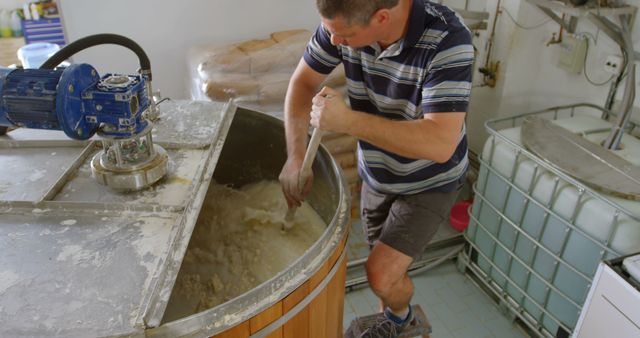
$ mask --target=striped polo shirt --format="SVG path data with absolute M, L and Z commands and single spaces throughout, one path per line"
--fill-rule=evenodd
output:
M 328 74 L 342 61 L 345 69 L 350 104 L 352 109 L 396 120 L 419 120 L 426 113 L 466 112 L 470 95 L 472 68 L 474 53 L 469 32 L 455 12 L 445 6 L 422 0 L 413 0 L 408 30 L 405 37 L 382 51 L 377 44 L 358 49 L 346 46 L 333 46 L 330 41 L 330 34 L 322 25 L 318 27 L 304 53 L 304 59 L 311 68 L 320 73 Z M 413 194 L 429 190 L 452 191 L 460 185 L 468 168 L 466 131 L 464 125 L 458 139 L 458 145 L 450 160 L 443 164 L 428 160 L 407 158 L 387 151 L 362 140 L 358 141 L 358 168 L 360 175 L 367 184 L 379 192 L 394 194 Z

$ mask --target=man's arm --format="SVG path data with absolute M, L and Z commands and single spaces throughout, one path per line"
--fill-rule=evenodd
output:
M 327 75 L 319 73 L 309 67 L 305 61 L 301 59 L 290 80 L 285 99 L 284 111 L 285 115 L 285 127 L 287 146 L 287 153 L 288 157 L 299 159 L 300 163 L 304 157 L 309 124 L 309 113 L 311 110 L 312 100 Z
M 309 115 L 311 108 L 313 98 L 322 82 L 323 82 L 327 75 L 319 73 L 311 68 L 304 59 L 301 59 L 291 78 L 285 99 L 284 114 L 285 112 L 285 130 L 287 150 L 287 160 L 280 174 L 279 179 L 282 185 L 283 191 L 289 207 L 295 206 L 299 206 L 304 197 L 311 188 L 311 181 L 306 182 L 305 187 L 300 187 L 298 181 L 299 174 L 305 154 L 309 123 Z
M 441 163 L 447 162 L 454 153 L 458 143 L 465 116 L 465 112 L 427 113 L 421 120 L 407 121 L 397 121 L 349 109 L 340 94 L 332 89 L 325 87 L 314 99 L 311 122 L 315 126 L 319 128 L 352 135 L 385 150 L 408 158 L 432 160 Z
M 432 160 L 439 163 L 444 163 L 448 161 L 455 151 L 458 144 L 465 116 L 465 112 L 451 112 L 447 113 L 427 113 L 422 120 L 410 121 L 394 121 L 371 115 L 361 113 L 357 115 L 358 122 L 352 123 L 350 129 L 353 135 L 381 148 L 408 158 Z M 365 125 L 367 128 L 357 128 L 358 125 Z

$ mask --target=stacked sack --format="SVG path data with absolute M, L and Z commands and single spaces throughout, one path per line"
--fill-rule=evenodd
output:
M 282 116 L 284 99 L 290 78 L 302 56 L 306 46 L 311 36 L 311 32 L 300 29 L 272 33 L 268 39 L 255 39 L 235 44 L 223 46 L 201 46 L 191 49 L 189 57 L 190 69 L 192 69 L 192 81 L 191 94 L 194 99 L 209 99 L 217 101 L 226 101 L 232 98 L 244 106 L 265 112 L 274 112 Z M 341 65 L 329 75 L 324 85 L 339 89 L 346 84 L 343 67 Z
M 360 205 L 360 191 L 362 182 L 358 174 L 356 148 L 357 150 L 357 139 L 351 135 L 329 132 L 323 136 L 322 143 L 332 155 L 341 168 L 351 193 L 351 212 L 352 218 L 360 218 L 360 213 L 359 209 Z

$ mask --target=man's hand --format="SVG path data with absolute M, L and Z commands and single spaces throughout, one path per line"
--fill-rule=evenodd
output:
M 349 125 L 347 121 L 352 110 L 347 106 L 343 97 L 339 92 L 329 87 L 325 87 L 313 98 L 312 102 L 311 117 L 310 122 L 312 126 L 321 130 L 337 132 L 342 133 L 346 133 Z
M 309 115 L 311 108 L 311 102 L 319 87 L 326 77 L 326 74 L 319 73 L 307 65 L 306 61 L 302 58 L 299 63 L 291 78 L 285 99 L 285 130 L 287 149 L 287 159 L 280 173 L 279 178 L 285 198 L 289 207 L 300 206 L 304 198 L 311 190 L 312 174 L 305 184 L 299 184 L 299 177 L 306 150 L 306 141 L 308 137 Z
M 313 181 L 313 176 L 312 172 L 304 183 L 304 187 L 301 187 L 299 179 L 303 160 L 291 157 L 289 157 L 286 162 L 279 176 L 279 180 L 281 184 L 283 192 L 289 208 L 295 207 L 299 207 L 306 196 L 307 196 L 311 189 Z

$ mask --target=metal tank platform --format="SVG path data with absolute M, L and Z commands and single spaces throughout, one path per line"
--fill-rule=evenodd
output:
M 0 313 L 0 337 L 27 336 L 144 336 L 145 328 L 159 326 L 183 257 L 235 112 L 234 103 L 180 101 L 166 101 L 159 105 L 160 121 L 153 130 L 153 138 L 170 156 L 167 176 L 150 188 L 137 192 L 125 193 L 117 192 L 97 183 L 91 176 L 90 160 L 99 149 L 100 141 L 96 139 L 82 142 L 70 140 L 61 132 L 23 129 L 17 129 L 0 138 Z

